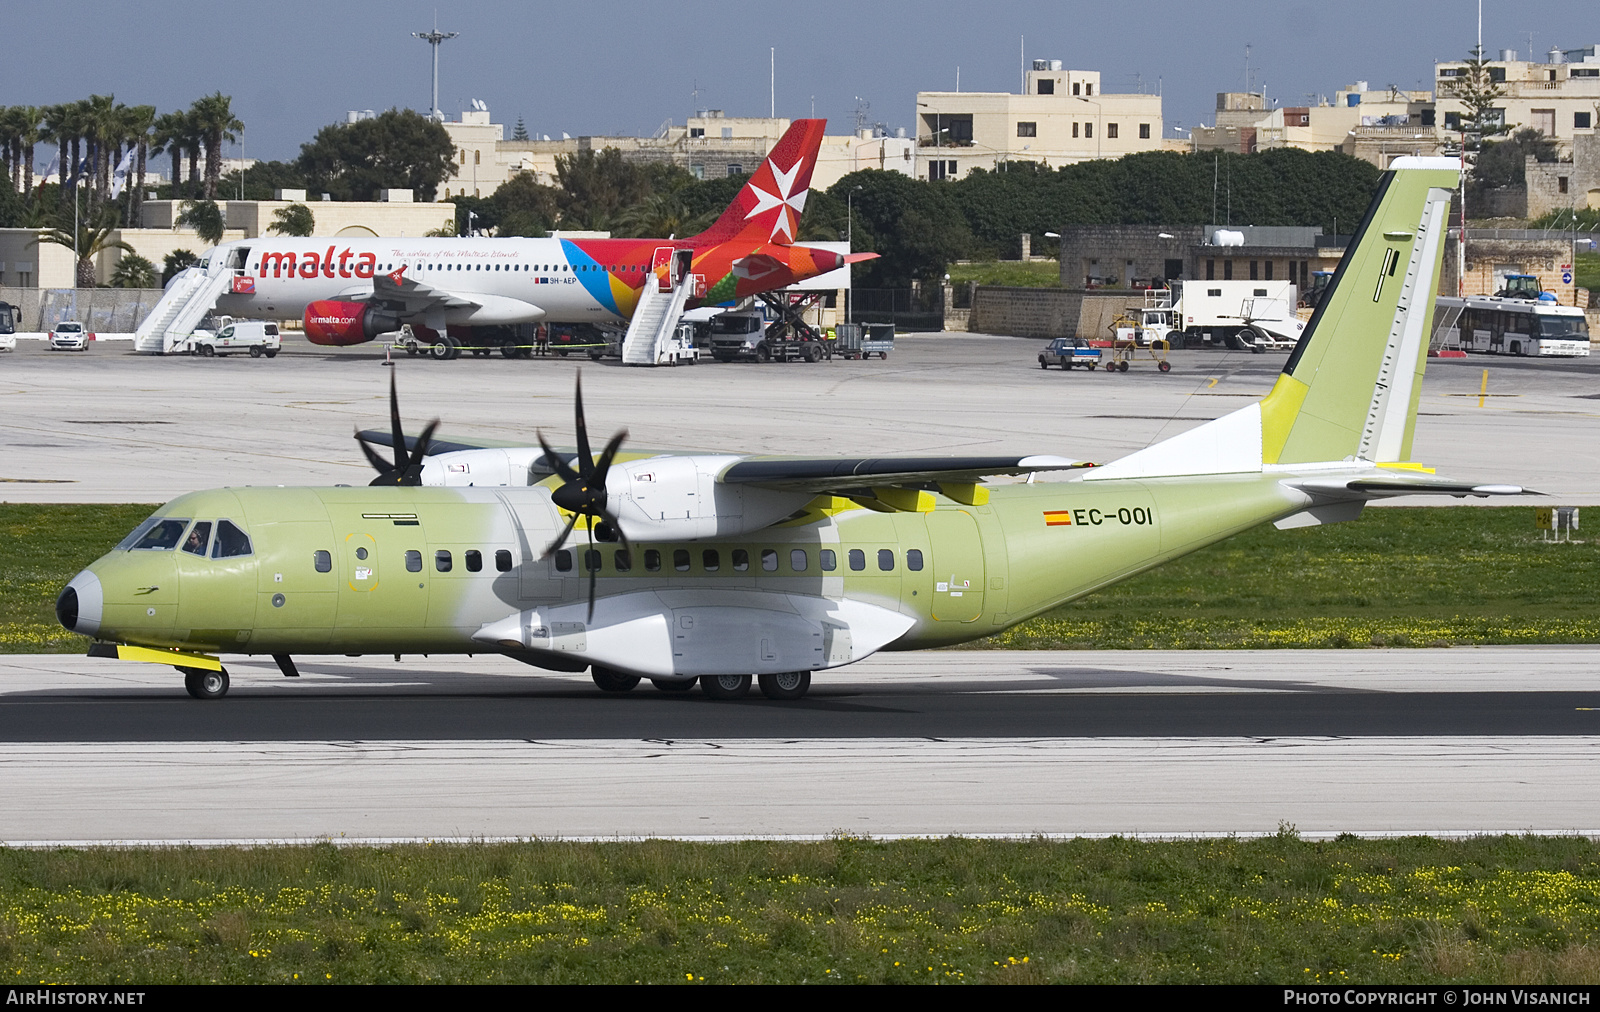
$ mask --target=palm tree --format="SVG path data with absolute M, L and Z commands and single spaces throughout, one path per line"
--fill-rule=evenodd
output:
M 15 106 L 10 109 L 15 117 L 16 138 L 21 154 L 23 169 L 23 192 L 30 195 L 33 185 L 35 145 L 42 140 L 41 121 L 43 109 L 32 106 Z
M 154 120 L 150 148 L 152 154 L 167 153 L 170 157 L 172 168 L 171 180 L 173 198 L 177 197 L 181 174 L 181 163 L 185 133 L 185 115 L 181 111 L 162 114 Z
M 135 224 L 134 209 L 144 201 L 147 158 L 152 149 L 152 139 L 151 132 L 155 120 L 156 108 L 150 105 L 140 105 L 129 108 L 127 124 L 130 135 L 137 145 L 136 166 L 136 182 L 129 208 L 129 224 Z
M 114 273 L 110 280 L 112 287 L 127 288 L 152 289 L 158 287 L 157 280 L 158 275 L 154 264 L 149 260 L 135 253 L 127 253 L 118 260 Z
M 313 213 L 309 207 L 301 203 L 292 203 L 273 212 L 273 223 L 267 231 L 272 234 L 305 237 L 313 235 L 315 227 L 315 221 Z
M 96 219 L 86 219 L 79 223 L 76 236 L 70 228 L 54 227 L 42 230 L 28 245 L 54 244 L 77 250 L 76 288 L 96 288 L 94 258 L 107 249 L 119 249 L 127 253 L 135 252 L 128 244 L 111 236 L 118 228 L 115 218 L 102 216 Z
M 5 167 L 13 188 L 17 189 L 19 185 L 19 166 L 16 151 L 17 146 L 14 134 L 14 113 L 12 107 L 0 106 L 0 158 L 3 158 Z
M 223 142 L 235 142 L 245 125 L 231 112 L 231 97 L 218 92 L 197 100 L 191 107 L 190 113 L 194 118 L 196 131 L 203 140 L 206 151 L 205 181 L 204 196 L 206 200 L 214 200 L 221 171 Z
M 185 202 L 176 223 L 181 226 L 186 226 L 194 228 L 198 237 L 212 247 L 221 243 L 225 232 L 225 221 L 221 210 L 215 202 L 210 200 Z
M 91 216 L 97 212 L 109 189 L 108 148 L 114 147 L 117 128 L 114 95 L 91 95 L 82 105 L 82 128 L 87 145 L 86 158 L 90 161 L 89 170 L 90 183 L 88 209 Z

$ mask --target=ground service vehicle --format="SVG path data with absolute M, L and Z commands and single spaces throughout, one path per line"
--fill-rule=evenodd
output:
M 1444 345 L 1470 352 L 1535 357 L 1589 356 L 1590 338 L 1585 315 L 1581 309 L 1545 301 L 1530 301 L 1521 297 L 1469 296 L 1465 298 L 1441 297 L 1437 298 L 1437 311 L 1441 318 L 1448 319 L 1448 314 L 1460 311 L 1453 330 L 1442 335 Z
M 86 351 L 88 347 L 89 337 L 82 324 L 74 321 L 61 321 L 52 328 L 48 337 L 49 347 L 53 350 L 63 350 Z
M 1090 370 L 1096 369 L 1100 364 L 1101 352 L 1082 338 L 1056 338 L 1037 356 L 1042 370 L 1054 365 L 1064 370 L 1069 370 L 1076 366 L 1083 366 Z
M 0 302 L 0 351 L 14 351 L 16 346 L 16 325 L 20 312 L 18 308 L 7 303 Z
M 197 331 L 185 342 L 190 355 L 202 357 L 210 357 L 247 352 L 253 358 L 275 358 L 282 346 L 277 323 L 265 321 L 240 320 L 225 323 L 217 332 Z
M 891 323 L 866 323 L 862 324 L 841 324 L 836 327 L 833 343 L 833 354 L 850 359 L 866 359 L 875 354 L 885 360 L 893 349 L 895 334 L 895 325 Z
M 1287 347 L 1297 341 L 1305 326 L 1295 315 L 1296 297 L 1294 284 L 1286 281 L 1193 281 L 1184 281 L 1172 307 L 1173 329 L 1182 332 L 1182 336 L 1171 336 L 1173 343 L 1181 347 L 1224 347 L 1242 350 L 1259 350 L 1270 347 Z

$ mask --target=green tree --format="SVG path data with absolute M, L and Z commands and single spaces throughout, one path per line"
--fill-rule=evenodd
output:
M 512 141 L 525 142 L 530 140 L 529 135 L 524 123 L 523 117 L 519 114 L 511 139 Z
M 375 200 L 382 189 L 411 188 L 421 201 L 434 201 L 439 186 L 451 175 L 455 150 L 444 127 L 415 111 L 391 109 L 374 118 L 323 127 L 312 142 L 303 145 L 297 165 L 312 188 L 343 200 Z
M 1505 96 L 1505 91 L 1493 78 L 1494 68 L 1490 68 L 1480 45 L 1474 47 L 1462 74 L 1448 87 L 1448 94 L 1440 97 L 1454 97 L 1465 106 L 1460 118 L 1462 132 L 1465 136 L 1467 151 L 1479 150 L 1483 138 L 1502 135 L 1511 128 L 1504 120 L 1503 110 L 1495 105 Z
M 211 200 L 185 201 L 176 222 L 178 225 L 193 228 L 201 241 L 213 246 L 220 244 L 224 237 L 226 226 L 222 211 L 218 204 Z
M 1521 186 L 1525 184 L 1526 158 L 1532 156 L 1539 162 L 1552 162 L 1558 159 L 1558 144 L 1535 128 L 1522 128 L 1503 141 L 1483 143 L 1471 171 L 1471 176 L 1474 189 Z
M 856 282 L 863 287 L 903 287 L 915 280 L 941 279 L 949 262 L 964 256 L 972 243 L 972 234 L 948 184 L 930 184 L 893 171 L 863 170 L 846 175 L 828 191 L 836 201 L 842 202 L 854 191 L 854 246 L 857 251 L 878 252 L 881 258 L 863 264 Z
M 163 287 L 177 274 L 188 267 L 199 265 L 199 256 L 186 249 L 177 249 L 165 255 L 161 283 Z
M 315 229 L 315 220 L 313 212 L 307 205 L 297 202 L 273 211 L 273 224 L 266 230 L 272 234 L 302 237 L 312 236 Z
M 499 187 L 488 201 L 489 207 L 477 209 L 481 215 L 487 211 L 493 215 L 500 236 L 545 236 L 560 216 L 559 194 L 556 188 L 540 184 L 531 172 L 519 172 Z
M 120 240 L 112 238 L 112 233 L 119 229 L 115 214 L 80 221 L 76 233 L 70 228 L 53 227 L 44 230 L 28 245 L 53 244 L 76 250 L 78 255 L 75 274 L 76 288 L 96 288 L 94 260 L 102 252 L 109 249 L 118 249 L 128 253 L 133 253 L 132 247 Z
M 307 189 L 306 179 L 294 162 L 272 161 L 258 161 L 248 167 L 243 173 L 242 188 L 239 170 L 232 170 L 224 175 L 219 185 L 219 192 L 229 195 L 237 195 L 242 191 L 246 200 L 272 200 L 278 190 Z
M 118 288 L 150 289 L 158 287 L 156 267 L 151 261 L 135 253 L 125 253 L 119 260 L 110 280 L 111 286 Z
M 612 217 L 625 208 L 641 202 L 652 193 L 652 186 L 644 169 L 623 159 L 620 150 L 607 148 L 599 152 L 588 149 L 556 157 L 556 172 L 560 187 L 561 224 L 582 228 L 609 229 Z

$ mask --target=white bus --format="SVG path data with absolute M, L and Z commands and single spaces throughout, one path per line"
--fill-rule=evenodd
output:
M 1438 335 L 1443 347 L 1458 347 L 1463 351 L 1524 356 L 1587 356 L 1590 352 L 1589 332 L 1582 309 L 1550 302 L 1483 296 L 1469 296 L 1465 298 L 1441 297 L 1437 299 L 1436 314 L 1441 324 L 1447 324 L 1451 316 L 1458 314 L 1454 324 Z

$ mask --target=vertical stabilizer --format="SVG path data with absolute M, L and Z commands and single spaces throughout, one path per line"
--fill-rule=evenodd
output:
M 1268 465 L 1340 460 L 1351 457 L 1376 462 L 1404 461 L 1409 457 L 1447 225 L 1450 198 L 1457 181 L 1458 164 L 1453 158 L 1397 158 L 1381 185 L 1327 292 L 1269 396 L 1262 402 L 1263 458 Z
M 692 240 L 697 247 L 735 241 L 792 244 L 796 238 L 826 122 L 820 119 L 795 120 L 753 174 L 735 199 L 712 226 Z

